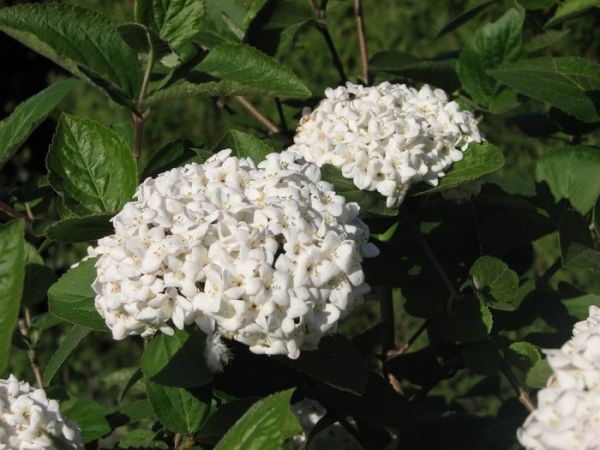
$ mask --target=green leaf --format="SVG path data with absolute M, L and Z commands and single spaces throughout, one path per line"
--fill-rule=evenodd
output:
M 191 434 L 198 431 L 203 421 L 209 412 L 212 398 L 212 388 L 194 388 L 188 389 L 163 386 L 148 380 L 146 384 L 148 398 L 156 415 L 161 423 L 168 429 L 176 433 Z
M 522 52 L 522 43 L 521 36 L 524 18 L 522 14 L 515 9 L 509 9 L 498 21 L 486 25 L 475 33 L 473 37 L 461 51 L 459 59 L 459 74 L 463 87 L 475 101 L 484 107 L 488 108 L 492 99 L 495 95 L 498 87 L 498 82 L 488 74 L 488 70 L 496 68 L 504 63 L 516 60 Z
M 594 249 L 592 240 L 587 222 L 583 216 L 577 212 L 570 210 L 564 212 L 560 219 L 559 226 L 559 232 L 560 248 L 563 267 L 572 270 L 577 270 L 590 271 L 600 273 L 600 251 Z
M 255 397 L 246 397 L 226 403 L 222 405 L 206 419 L 196 436 L 196 442 L 204 444 L 208 444 L 214 446 L 222 437 L 257 400 Z
M 280 361 L 292 368 L 315 379 L 326 383 L 336 388 L 361 395 L 365 389 L 368 377 L 368 366 L 358 349 L 346 338 L 337 334 L 324 337 L 319 343 L 318 349 L 313 351 L 303 351 L 298 359 L 280 358 Z
M 186 139 L 181 139 L 168 143 L 156 152 L 151 157 L 144 167 L 140 180 L 144 180 L 149 177 L 152 177 L 176 167 L 180 167 L 186 164 L 194 162 L 200 164 L 207 160 L 212 154 L 208 150 L 201 148 L 197 148 L 193 143 Z
M 371 59 L 369 65 L 370 69 L 376 72 L 378 71 L 390 73 L 422 82 L 432 84 L 450 92 L 454 91 L 460 87 L 460 83 L 456 70 L 455 59 L 425 60 L 421 60 L 407 53 L 394 51 L 384 51 L 374 55 Z
M 376 239 L 382 242 L 384 242 L 388 241 L 393 237 L 396 232 L 399 225 L 399 222 L 394 222 L 388 229 L 381 233 L 375 233 L 371 232 L 371 236 Z
M 171 44 L 177 51 L 190 42 L 193 37 L 201 30 L 205 13 L 205 5 L 203 0 L 137 0 L 135 3 L 135 19 L 148 27 L 158 33 L 161 38 Z
M 292 73 L 281 66 L 273 59 L 250 46 L 239 44 L 224 44 L 214 48 L 194 70 L 185 73 L 185 78 L 177 79 L 171 84 L 148 96 L 144 104 L 146 108 L 162 101 L 195 96 L 202 96 L 206 97 L 240 95 L 258 96 L 307 97 L 311 95 L 307 87 Z
M 589 12 L 591 9 L 600 8 L 600 0 L 565 0 L 560 3 L 553 16 L 545 25 L 547 27 L 553 27 L 573 18 L 577 17 Z
M 427 318 L 432 318 L 442 315 L 445 311 L 445 304 L 448 296 L 446 290 L 435 281 L 421 276 L 411 278 L 409 283 L 403 284 L 401 289 L 403 297 L 406 299 L 405 308 L 408 313 L 416 317 Z
M 525 59 L 509 64 L 505 64 L 494 70 L 488 71 L 492 76 L 523 94 L 556 107 L 580 120 L 589 123 L 600 121 L 600 116 L 598 108 L 590 94 L 600 90 L 600 66 L 586 59 L 575 57 L 569 57 L 551 58 L 543 57 L 541 58 Z
M 498 170 L 504 166 L 504 157 L 501 151 L 495 146 L 487 142 L 479 143 L 472 142 L 464 153 L 464 156 L 462 160 L 453 164 L 446 176 L 442 178 L 437 186 L 423 189 L 414 193 L 413 195 L 424 195 L 438 192 L 457 187 L 464 184 L 478 180 Z
M 82 68 L 104 80 L 124 97 L 131 99 L 139 93 L 142 77 L 141 67 L 136 55 L 121 38 L 113 24 L 102 15 L 84 8 L 61 3 L 45 3 L 43 4 L 24 4 L 0 9 L 0 29 L 42 55 L 50 59 L 72 73 L 97 85 Z
M 118 32 L 126 43 L 133 49 L 139 53 L 146 54 L 152 51 L 155 59 L 159 59 L 174 52 L 173 48 L 166 42 L 153 30 L 148 28 L 141 24 L 130 22 L 118 25 Z
M 24 223 L 21 219 L 0 225 L 0 350 L 0 374 L 4 371 L 8 361 L 12 335 L 17 322 L 25 275 L 24 258 L 25 254 Z
M 48 386 L 60 368 L 71 354 L 85 337 L 92 331 L 90 328 L 74 325 L 64 337 L 58 348 L 54 353 L 46 365 L 43 374 L 44 385 Z
M 141 366 L 145 376 L 152 381 L 165 386 L 190 388 L 205 385 L 212 381 L 213 375 L 206 365 L 204 350 L 206 343 L 206 335 L 196 329 L 190 332 L 183 330 L 176 330 L 174 336 L 168 336 L 161 334 L 154 336 L 146 346 L 142 358 Z
M 431 347 L 426 347 L 422 349 L 405 353 L 401 353 L 384 363 L 384 371 L 394 375 L 397 379 L 401 379 L 420 386 L 426 386 L 436 384 L 442 379 L 447 376 L 435 353 Z
M 196 69 L 219 79 L 238 83 L 242 85 L 262 91 L 269 95 L 287 97 L 305 98 L 310 96 L 311 92 L 297 76 L 267 55 L 250 46 L 242 44 L 222 44 L 212 49 Z
M 534 36 L 530 41 L 525 44 L 525 51 L 529 53 L 533 53 L 551 46 L 557 42 L 561 40 L 570 33 L 570 29 L 565 29 L 561 30 L 551 30 L 539 35 Z
M 243 20 L 242 25 L 243 30 L 248 30 L 253 21 L 265 6 L 267 6 L 268 0 L 253 0 L 252 3 Z
M 49 267 L 42 264 L 32 263 L 26 263 L 25 270 L 25 280 L 21 303 L 24 306 L 30 307 L 46 300 L 49 287 L 56 281 L 56 276 L 54 270 Z
M 483 0 L 467 9 L 463 12 L 449 21 L 446 25 L 443 26 L 441 30 L 437 33 L 436 38 L 438 38 L 458 28 L 497 1 L 498 0 Z
M 498 352 L 490 340 L 482 340 L 484 341 L 463 344 L 463 359 L 465 364 L 468 369 L 477 374 L 486 375 L 492 375 L 500 370 L 500 364 Z
M 596 306 L 600 305 L 600 295 L 591 293 L 579 293 L 579 292 L 562 300 L 562 303 L 570 315 L 578 320 L 584 320 L 588 318 L 589 314 L 589 307 L 593 305 Z
M 462 296 L 454 299 L 451 313 L 440 319 L 436 326 L 439 333 L 446 339 L 457 342 L 476 342 L 486 338 L 490 332 L 493 324 L 492 315 L 488 308 L 482 301 L 477 298 L 469 296 Z
M 107 412 L 105 407 L 96 402 L 91 400 L 74 398 L 61 403 L 61 412 L 76 423 L 80 428 L 84 442 L 88 443 L 106 435 L 111 432 L 111 428 L 106 418 Z
M 593 228 L 596 235 L 600 240 L 600 197 L 599 195 L 598 199 L 595 204 L 593 212 Z
M 470 274 L 474 288 L 478 297 L 492 308 L 504 310 L 513 310 L 514 306 L 510 304 L 514 301 L 518 289 L 519 279 L 517 273 L 512 270 L 502 260 L 489 256 L 482 256 L 475 261 L 470 270 Z
M 386 205 L 386 199 L 376 191 L 363 191 L 358 189 L 354 184 L 352 180 L 344 177 L 340 169 L 330 164 L 325 164 L 320 168 L 323 181 L 331 183 L 334 187 L 336 194 L 341 195 L 349 202 L 355 202 L 359 204 L 362 212 L 384 216 L 395 216 L 399 213 L 397 208 L 388 208 Z
M 547 9 L 556 4 L 558 0 L 518 0 L 526 9 L 531 10 Z
M 100 331 L 108 331 L 104 321 L 95 308 L 95 294 L 91 286 L 96 277 L 96 270 L 95 268 L 96 258 L 81 262 L 77 267 L 71 269 L 60 278 L 48 291 L 49 305 L 50 312 L 56 316 L 68 322 L 87 327 Z
M 527 374 L 541 359 L 541 354 L 537 347 L 525 341 L 519 341 L 511 344 L 505 353 L 506 360 L 509 364 L 518 368 L 522 373 Z
M 579 146 L 570 146 L 550 150 L 543 154 L 536 167 L 536 182 L 541 183 L 546 183 L 556 203 L 566 200 L 574 208 L 582 214 L 586 214 L 591 210 L 600 194 L 600 149 L 591 147 Z
M 204 46 L 210 48 L 216 45 L 226 42 L 232 42 L 236 43 L 241 42 L 245 35 L 244 20 L 249 11 L 248 2 L 241 0 L 205 0 L 206 6 L 206 17 L 200 32 L 195 40 Z
M 48 116 L 77 83 L 76 79 L 65 79 L 54 84 L 18 105 L 9 116 L 0 123 L 0 169 L 8 161 L 29 136 Z
M 552 374 L 552 370 L 548 363 L 546 359 L 539 359 L 527 373 L 526 380 L 527 385 L 532 388 L 536 389 L 540 389 L 546 387 L 548 380 Z
M 150 430 L 140 429 L 135 429 L 133 430 L 128 430 L 126 434 L 123 435 L 119 441 L 118 449 L 132 449 L 136 450 L 143 449 L 168 449 L 168 445 L 164 442 L 155 439 L 162 433 Z
M 234 155 L 241 158 L 249 157 L 255 164 L 257 164 L 264 160 L 268 154 L 276 152 L 270 145 L 269 145 L 252 135 L 236 130 L 229 130 L 225 136 L 214 146 L 214 151 L 225 149 L 231 149 Z
M 144 102 L 144 107 L 150 107 L 167 100 L 185 99 L 191 97 L 223 97 L 237 95 L 247 95 L 251 96 L 270 95 L 270 93 L 262 89 L 247 86 L 237 82 L 227 81 L 209 81 L 213 78 L 204 76 L 206 81 L 202 82 L 182 80 L 149 95 Z
M 293 390 L 288 390 L 273 394 L 255 403 L 236 423 L 215 446 L 215 450 L 238 450 L 247 449 L 276 450 L 281 449 L 284 440 L 301 431 L 301 428 L 293 414 L 290 412 L 289 403 Z
M 80 217 L 58 221 L 51 225 L 46 229 L 46 233 L 49 238 L 56 241 L 67 242 L 84 242 L 96 240 L 113 233 L 114 229 L 110 221 L 112 215 L 94 215 L 92 216 Z
M 124 140 L 110 129 L 90 120 L 63 114 L 60 120 L 47 156 L 48 178 L 51 185 L 65 201 L 65 206 L 79 216 L 117 212 L 128 201 L 130 201 L 137 185 L 136 166 L 130 150 Z

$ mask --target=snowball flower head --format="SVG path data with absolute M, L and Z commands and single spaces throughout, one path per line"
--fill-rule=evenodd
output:
M 330 184 L 321 180 L 320 169 L 289 151 L 271 154 L 257 166 L 250 159 L 231 156 L 231 150 L 223 150 L 202 164 L 190 164 L 147 179 L 138 187 L 134 200 L 112 219 L 116 233 L 100 240 L 89 255 L 98 256 L 97 277 L 93 285 L 96 295 L 95 305 L 117 340 L 136 333 L 146 337 L 158 331 L 168 334 L 196 323 L 208 336 L 214 333 L 247 344 L 254 353 L 285 354 L 292 358 L 299 357 L 299 349 L 314 349 L 323 335 L 334 331 L 340 318 L 347 314 L 368 290 L 361 265 L 362 257 L 377 255 L 377 249 L 367 242 L 369 228 L 357 217 L 359 208 L 334 192 Z
M 589 318 L 574 325 L 573 336 L 560 349 L 546 350 L 547 359 L 553 371 L 547 387 L 538 392 L 538 408 L 532 412 L 518 432 L 519 442 L 529 450 L 540 450 L 544 449 L 563 450 L 579 449 L 584 450 L 600 449 L 600 308 L 592 305 L 589 310 Z
M 545 388 L 538 393 L 538 408 L 531 413 L 517 433 L 520 442 L 527 450 L 591 450 L 600 449 L 600 390 L 586 391 L 575 389 L 567 389 Z
M 33 388 L 27 383 L 19 381 L 11 374 L 7 380 L 0 379 L 0 449 L 37 450 L 56 449 L 52 437 L 61 441 L 66 447 L 74 449 L 84 449 L 80 432 L 77 426 L 65 420 L 60 413 L 58 402 L 48 399 L 44 390 Z
M 294 140 L 295 144 L 289 149 L 298 153 L 317 165 L 332 164 L 340 169 L 344 177 L 351 179 L 359 189 L 378 192 L 385 196 L 388 208 L 401 204 L 410 185 L 423 181 L 435 186 L 451 165 L 463 158 L 463 153 L 471 142 L 478 142 L 482 140 L 476 121 L 470 112 L 462 111 L 456 102 L 450 101 L 444 91 L 425 85 L 418 90 L 405 85 L 384 82 L 376 86 L 366 87 L 349 83 L 334 89 L 328 88 L 325 92 L 326 98 L 311 112 L 302 118 Z

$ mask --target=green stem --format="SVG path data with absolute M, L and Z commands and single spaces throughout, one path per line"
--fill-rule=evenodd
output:
M 347 79 L 342 63 L 332 38 L 329 32 L 325 16 L 325 9 L 319 9 L 313 0 L 309 0 L 309 3 L 314 14 L 314 22 L 317 29 L 323 36 L 332 58 L 332 61 L 339 75 L 341 83 L 345 83 Z
M 505 377 L 509 382 L 517 394 L 519 402 L 530 412 L 534 411 L 537 408 L 527 392 L 520 384 L 516 376 L 512 370 L 510 366 L 502 356 L 497 349 L 498 357 L 501 366 L 501 370 Z
M 421 233 L 419 227 L 405 209 L 401 209 L 400 214 L 409 226 L 422 249 L 440 278 L 450 293 L 450 297 L 447 303 L 450 309 L 454 299 L 459 295 L 455 288 L 449 277 L 446 273 L 443 267 L 433 252 L 431 248 Z
M 387 360 L 388 352 L 389 352 L 395 349 L 395 329 L 394 316 L 393 293 L 393 289 L 390 287 L 380 287 L 380 313 L 381 321 L 384 326 L 384 329 L 382 339 L 382 351 L 383 361 Z
M 148 32 L 146 32 L 149 47 L 147 63 L 137 103 L 137 109 L 132 116 L 134 124 L 134 142 L 132 152 L 136 160 L 139 159 L 141 153 L 144 125 L 146 116 L 143 110 L 143 105 L 150 78 L 155 61 L 155 54 L 151 38 Z

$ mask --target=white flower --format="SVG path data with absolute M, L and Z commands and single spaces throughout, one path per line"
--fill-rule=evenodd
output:
M 522 428 L 518 430 L 517 435 L 520 442 L 527 450 L 594 450 L 600 448 L 600 390 L 586 391 L 575 389 L 567 389 L 545 388 L 538 393 L 538 408 L 528 416 Z
M 358 217 L 359 207 L 333 192 L 331 184 L 322 181 L 319 168 L 289 151 L 270 155 L 257 166 L 249 159 L 233 157 L 230 150 L 223 150 L 201 165 L 191 164 L 148 179 L 137 189 L 136 200 L 129 203 L 113 219 L 116 234 L 101 239 L 89 255 L 99 256 L 95 283 L 96 307 L 117 340 L 133 334 L 148 336 L 160 331 L 169 334 L 194 323 L 209 335 L 213 333 L 247 344 L 254 353 L 285 354 L 292 358 L 298 357 L 301 349 L 314 349 L 323 335 L 335 331 L 338 320 L 350 311 L 368 290 L 361 265 L 363 256 L 375 256 L 379 250 L 368 242 L 369 229 Z M 221 370 L 218 337 L 209 337 L 211 362 L 214 370 Z
M 432 90 L 427 84 L 418 90 L 403 85 L 384 82 L 377 86 L 366 87 L 352 83 L 325 91 L 326 97 L 315 110 L 307 114 L 302 118 L 294 139 L 295 144 L 290 149 L 318 165 L 331 164 L 339 168 L 344 177 L 351 179 L 359 189 L 378 192 L 387 198 L 387 207 L 397 206 L 401 203 L 410 185 L 423 181 L 435 186 L 453 163 L 462 159 L 463 153 L 471 142 L 478 142 L 482 140 L 476 121 L 470 113 L 460 110 L 457 103 L 448 99 L 444 91 L 437 89 Z
M 76 449 L 84 449 L 83 443 L 79 429 L 75 424 L 64 419 L 60 413 L 58 403 L 54 400 L 49 400 L 43 390 L 34 388 L 27 383 L 19 381 L 11 374 L 7 380 L 0 379 L 0 449 L 31 450 L 50 450 L 55 448 L 52 437 L 61 441 L 69 448 Z
M 589 450 L 600 449 L 600 307 L 590 306 L 588 319 L 575 324 L 572 338 L 559 349 L 545 350 L 548 361 L 553 371 L 547 387 L 538 392 L 538 407 L 527 419 L 517 433 L 520 443 L 530 450 L 569 450 L 574 449 Z

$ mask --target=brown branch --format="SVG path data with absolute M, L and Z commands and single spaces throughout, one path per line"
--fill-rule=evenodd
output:
M 145 120 L 143 116 L 133 113 L 132 115 L 134 126 L 134 141 L 132 151 L 133 155 L 136 160 L 140 157 L 142 145 L 143 132 Z
M 427 319 L 409 339 L 405 344 L 396 351 L 394 355 L 389 356 L 394 356 L 400 354 L 406 353 L 412 345 L 419 337 L 428 327 L 432 323 L 432 319 Z
M 280 133 L 281 131 L 279 127 L 264 115 L 251 103 L 243 96 L 235 96 L 235 98 L 254 118 L 258 121 L 271 133 Z
M 519 402 L 530 412 L 532 412 L 537 408 L 527 392 L 520 384 L 516 377 L 511 368 L 501 355 L 499 355 L 501 365 L 501 369 L 504 375 L 511 385 L 517 394 Z
M 354 13 L 355 17 L 358 36 L 362 70 L 361 78 L 363 82 L 367 85 L 369 85 L 368 53 L 367 46 L 364 23 L 364 18 L 362 8 L 361 0 L 354 0 Z
M 1 201 L 0 202 L 0 212 L 2 212 L 8 216 L 12 218 L 23 219 L 27 222 L 32 222 L 32 218 L 30 217 L 26 214 L 15 209 L 9 205 Z
M 394 314 L 393 295 L 393 291 L 391 287 L 380 287 L 380 315 L 381 321 L 384 326 L 382 341 L 382 354 L 385 361 L 389 352 L 395 349 L 395 331 Z

